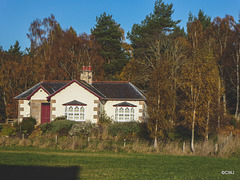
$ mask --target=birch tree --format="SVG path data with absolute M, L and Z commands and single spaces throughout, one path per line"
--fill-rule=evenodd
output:
M 214 101 L 214 95 L 217 87 L 216 80 L 218 77 L 218 71 L 212 53 L 209 53 L 207 46 L 206 47 L 196 49 L 195 53 L 193 53 L 185 64 L 182 70 L 182 76 L 181 89 L 184 94 L 185 99 L 182 104 L 182 113 L 188 123 L 191 130 L 191 149 L 193 153 L 195 150 L 194 144 L 195 134 L 195 128 L 197 124 L 198 129 L 205 129 L 205 132 L 199 132 L 199 134 L 205 135 L 206 138 L 208 138 L 208 134 L 210 115 L 210 103 Z
M 166 58 L 165 54 L 161 54 L 161 49 L 163 45 L 161 41 L 156 41 L 155 45 L 150 48 L 154 55 L 152 59 L 147 59 L 148 64 L 149 62 L 148 68 L 150 68 L 152 72 L 150 76 L 151 76 L 151 81 L 149 89 L 147 95 L 147 101 L 149 118 L 148 123 L 148 128 L 150 129 L 152 137 L 154 138 L 154 148 L 157 148 L 158 144 L 158 138 L 162 139 L 166 138 L 168 133 L 170 122 L 170 115 L 172 103 L 172 97 L 170 89 L 171 89 L 171 70 L 170 61 Z
M 234 69 L 236 80 L 236 85 L 235 83 L 236 91 L 236 104 L 235 113 L 235 117 L 239 122 L 239 108 L 240 92 L 240 68 L 239 70 L 240 62 L 240 20 L 239 22 L 234 24 L 234 31 L 232 35 L 233 35 L 232 39 L 232 46 L 231 51 L 232 49 L 232 55 L 235 65 L 235 71 Z
M 228 40 L 231 35 L 232 31 L 232 27 L 234 20 L 232 16 L 227 15 L 224 18 L 216 17 L 211 24 L 211 32 L 215 42 L 214 42 L 213 46 L 216 58 L 218 65 L 220 76 L 219 81 L 218 79 L 219 84 L 219 88 L 218 95 L 219 95 L 218 100 L 218 112 L 219 110 L 218 119 L 218 128 L 220 129 L 221 124 L 220 121 L 220 114 L 222 110 L 221 107 L 221 99 L 223 99 L 223 115 L 225 116 L 227 112 L 227 103 L 226 94 L 228 89 L 226 88 L 227 86 L 225 76 L 226 78 L 226 52 L 227 44 Z M 224 89 L 223 93 L 221 93 L 221 89 Z

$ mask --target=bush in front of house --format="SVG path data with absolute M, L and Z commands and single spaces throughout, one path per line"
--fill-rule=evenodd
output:
M 23 118 L 22 122 L 18 124 L 15 124 L 16 127 L 20 133 L 30 135 L 34 129 L 36 124 L 37 124 L 37 122 L 35 118 L 31 117 L 25 117 L 27 118 Z
M 107 116 L 106 111 L 105 110 L 101 112 L 99 118 L 100 125 L 101 123 L 102 125 L 105 124 L 109 124 L 113 122 L 113 119 L 111 117 Z
M 56 121 L 67 120 L 66 116 L 58 116 L 60 117 L 56 117 L 54 121 Z
M 73 125 L 79 123 L 75 121 L 65 120 L 56 120 L 58 121 L 53 121 L 49 123 L 41 124 L 40 127 L 43 133 L 50 133 L 57 134 L 61 136 L 67 136 Z
M 140 123 L 136 122 L 117 122 L 110 124 L 108 128 L 108 133 L 110 136 L 117 137 L 120 139 L 130 139 L 139 138 L 139 134 L 141 133 L 141 128 Z
M 7 137 L 12 136 L 16 135 L 16 131 L 17 133 L 16 128 L 9 124 L 4 124 L 1 131 L 0 135 L 3 136 L 9 136 Z
M 97 125 L 90 122 L 81 122 L 83 123 L 74 124 L 69 132 L 69 135 L 72 136 L 80 136 L 78 137 L 86 138 L 92 136 L 96 137 L 98 133 L 98 127 Z
M 37 139 L 35 138 L 40 138 L 43 133 L 39 125 L 37 126 L 36 126 L 29 137 L 31 139 L 35 139 L 33 138 Z
M 4 125 L 5 124 L 0 124 L 0 133 L 2 129 L 3 129 Z

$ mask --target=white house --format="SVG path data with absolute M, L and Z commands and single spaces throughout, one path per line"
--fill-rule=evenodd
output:
M 143 121 L 145 117 L 146 99 L 143 93 L 139 89 L 129 82 L 123 81 L 118 81 L 92 82 L 92 73 L 90 65 L 89 67 L 83 67 L 80 81 L 75 80 L 69 81 L 42 81 L 14 98 L 18 101 L 18 121 L 21 122 L 24 117 L 29 117 L 31 116 L 37 119 L 38 124 L 49 122 L 60 116 L 66 116 L 68 120 L 83 121 L 90 121 L 93 123 L 98 123 L 100 114 L 105 110 L 106 114 L 114 120 L 119 122 L 138 121 Z

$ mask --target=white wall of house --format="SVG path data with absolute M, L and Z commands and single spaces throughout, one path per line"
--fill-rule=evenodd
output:
M 35 118 L 36 118 L 38 124 L 42 123 L 41 122 L 41 105 L 42 103 L 46 103 L 48 102 L 47 99 L 48 93 L 47 93 L 41 88 L 39 89 L 37 89 L 39 90 L 32 95 L 34 96 L 31 96 L 30 105 L 30 116 L 34 117 Z
M 51 101 L 56 101 L 56 103 L 52 103 L 52 108 L 56 109 L 53 112 L 52 110 L 52 115 L 56 117 L 63 116 L 65 115 L 65 106 L 62 105 L 71 101 L 76 100 L 83 103 L 87 104 L 87 106 L 85 106 L 85 119 L 86 121 L 90 121 L 93 123 L 97 123 L 97 119 L 92 118 L 97 115 L 97 111 L 94 111 L 94 107 L 98 107 L 98 104 L 93 102 L 99 100 L 98 97 L 97 97 L 81 86 L 75 82 L 72 83 L 72 84 L 68 86 L 64 89 L 58 93 L 51 97 Z
M 30 104 L 28 104 L 32 102 L 31 101 L 36 100 L 41 100 L 46 101 L 47 99 L 46 97 L 49 95 L 41 88 L 32 96 L 30 101 L 29 100 L 19 100 L 20 112 L 19 110 L 20 116 L 19 121 L 21 122 L 23 118 L 20 117 L 30 117 L 31 115 Z
M 48 94 L 41 88 L 31 97 L 31 100 L 47 100 L 47 98 Z
M 23 104 L 19 103 L 20 108 L 20 113 L 19 111 L 20 115 L 21 116 L 26 117 L 30 117 L 30 108 L 29 101 L 27 100 L 21 100 L 18 102 L 22 101 L 20 102 L 24 102 L 22 103 Z M 22 119 L 22 118 L 19 119 L 21 123 Z M 22 109 L 24 110 L 21 110 Z
M 107 101 L 105 105 L 105 108 L 106 114 L 114 120 L 115 120 L 115 107 L 113 105 L 124 102 L 127 102 L 132 104 L 138 107 L 134 107 L 135 111 L 134 112 L 134 120 L 136 121 L 140 121 L 139 116 L 143 116 L 143 113 L 140 113 L 139 110 L 143 108 L 142 105 L 139 104 L 139 101 Z

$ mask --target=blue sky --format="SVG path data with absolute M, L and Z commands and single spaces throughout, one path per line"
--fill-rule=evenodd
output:
M 16 40 L 18 40 L 23 50 L 31 45 L 27 37 L 28 29 L 31 23 L 37 18 L 42 19 L 53 14 L 64 30 L 72 26 L 78 34 L 85 32 L 85 33 L 90 34 L 90 30 L 96 23 L 96 17 L 105 12 L 112 15 L 116 22 L 120 24 L 123 29 L 127 32 L 131 30 L 132 25 L 135 23 L 139 23 L 144 19 L 146 15 L 150 14 L 153 10 L 155 0 L 66 0 L 0 0 L 0 46 L 2 46 L 4 50 L 8 50 L 10 46 L 14 44 Z M 201 8 L 205 13 L 213 18 L 218 16 L 222 18 L 227 14 L 233 16 L 237 20 L 239 19 L 240 7 L 240 0 L 164 0 L 164 2 L 168 4 L 173 3 L 173 8 L 175 11 L 173 15 L 173 20 L 182 20 L 180 26 L 185 27 L 188 19 L 188 15 L 190 10 L 195 16 Z

